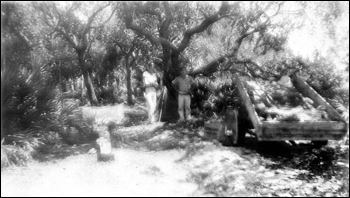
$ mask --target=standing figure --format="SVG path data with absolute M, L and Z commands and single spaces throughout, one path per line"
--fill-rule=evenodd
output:
M 183 67 L 179 76 L 175 78 L 172 82 L 173 85 L 178 92 L 178 111 L 180 118 L 180 122 L 189 118 L 191 114 L 190 103 L 191 105 L 191 91 L 193 90 L 195 83 L 195 81 L 191 76 L 187 75 L 187 71 L 185 67 Z
M 147 104 L 148 117 L 148 121 L 152 123 L 156 121 L 155 114 L 157 98 L 157 94 L 156 90 L 158 86 L 157 81 L 157 77 L 155 72 L 153 68 L 148 68 L 143 74 L 143 83 L 145 87 L 144 97 L 146 98 Z

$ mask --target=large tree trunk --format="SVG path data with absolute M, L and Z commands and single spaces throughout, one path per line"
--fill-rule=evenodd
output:
M 160 102 L 157 104 L 159 104 L 157 107 L 157 112 L 160 112 L 160 121 L 165 122 L 175 122 L 179 119 L 178 108 L 177 95 L 176 91 L 171 91 L 166 87 L 168 86 L 164 86 L 161 97 L 159 98 Z M 169 82 L 166 83 L 169 84 Z M 169 88 L 172 89 L 174 88 Z
M 95 93 L 92 81 L 90 73 L 87 69 L 85 64 L 84 55 L 80 53 L 79 55 L 78 53 L 79 64 L 82 70 L 82 72 L 84 79 L 84 83 L 87 89 L 87 94 L 89 98 L 91 105 L 96 106 L 98 105 L 98 101 Z
M 111 72 L 108 76 L 108 82 L 107 80 L 108 87 L 111 91 L 112 103 L 114 105 L 116 101 L 115 94 L 116 93 L 114 88 L 113 83 L 115 81 L 115 77 L 114 72 Z
M 177 100 L 178 94 L 174 87 L 172 85 L 172 80 L 180 73 L 178 73 L 180 65 L 179 64 L 179 56 L 177 55 L 172 55 L 170 61 L 169 59 L 170 57 L 165 55 L 163 58 L 164 70 L 163 80 L 164 88 L 162 98 L 160 98 L 161 102 L 159 102 L 160 106 L 157 106 L 157 109 L 159 109 L 160 115 L 160 121 L 172 122 L 176 122 L 179 118 L 178 109 L 178 102 Z M 168 63 L 171 61 L 171 64 Z M 168 53 L 163 53 L 166 54 Z
M 128 105 L 133 105 L 132 95 L 131 82 L 131 72 L 129 60 L 127 57 L 126 62 L 126 78 L 127 94 L 127 101 Z

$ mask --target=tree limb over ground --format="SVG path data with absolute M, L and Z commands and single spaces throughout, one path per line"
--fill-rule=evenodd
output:
M 238 35 L 232 45 L 233 46 L 229 46 L 229 52 L 211 61 L 207 64 L 195 69 L 190 72 L 190 75 L 195 76 L 201 74 L 207 76 L 211 75 L 218 70 L 220 65 L 228 61 L 232 64 L 226 66 L 224 70 L 229 70 L 229 67 L 234 67 L 235 64 L 243 64 L 247 69 L 251 76 L 267 79 L 267 78 L 255 72 L 264 73 L 275 78 L 279 77 L 279 75 L 269 72 L 264 71 L 258 64 L 251 59 L 242 59 L 238 58 L 240 51 L 242 45 L 246 38 L 253 36 L 255 33 L 259 33 L 259 37 L 255 41 L 255 47 L 263 40 L 261 39 L 266 33 L 267 29 L 271 23 L 271 19 L 279 13 L 280 9 L 282 3 L 278 3 L 277 9 L 272 16 L 267 15 L 265 11 L 273 5 L 271 3 L 266 6 L 266 8 L 259 11 L 253 16 L 249 19 L 257 23 L 254 25 L 248 25 L 241 27 L 241 31 L 238 32 Z M 232 28 L 237 25 L 238 21 L 243 19 L 246 17 L 242 14 L 238 13 L 234 13 L 232 16 L 228 17 L 232 22 Z M 229 36 L 228 44 L 230 45 L 230 41 L 233 36 L 233 34 Z M 249 73 L 243 72 L 247 75 Z M 236 68 L 235 71 L 239 71 Z
M 177 47 L 167 39 L 160 36 L 157 36 L 152 33 L 133 23 L 133 18 L 131 12 L 126 12 L 125 21 L 126 27 L 133 30 L 139 34 L 144 36 L 150 41 L 154 44 L 161 44 L 169 47 L 174 55 L 178 55 L 188 47 L 191 39 L 193 35 L 201 32 L 208 28 L 212 24 L 226 16 L 229 11 L 229 7 L 228 2 L 222 2 L 220 9 L 214 14 L 207 17 L 197 26 L 189 29 L 184 32 L 184 35 L 180 43 Z M 168 31 L 168 28 L 172 20 L 172 16 L 168 2 L 164 2 L 163 4 L 166 14 L 166 18 L 162 24 L 160 30 L 160 35 L 166 35 L 164 31 Z M 125 2 L 124 4 L 125 8 L 127 6 Z

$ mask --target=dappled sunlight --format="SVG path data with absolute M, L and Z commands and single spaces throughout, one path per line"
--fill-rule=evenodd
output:
M 271 151 L 268 157 L 264 157 L 266 151 L 252 150 L 254 147 L 249 148 L 225 147 L 217 145 L 213 142 L 200 147 L 196 146 L 201 149 L 192 149 L 191 154 L 187 154 L 189 157 L 183 162 L 187 167 L 191 175 L 190 180 L 199 184 L 201 190 L 203 190 L 208 194 L 216 196 L 326 196 L 334 196 L 334 193 L 341 192 L 346 185 L 341 182 L 336 177 L 328 178 L 323 175 L 314 175 L 307 167 L 299 168 L 292 166 L 294 160 L 299 160 L 294 157 L 283 156 L 282 152 L 275 155 L 275 151 L 281 148 L 281 144 L 270 144 Z M 279 163 L 282 165 L 278 168 L 270 168 Z M 310 160 L 306 155 L 303 162 Z M 289 149 L 296 150 L 293 146 L 289 145 Z M 303 151 L 303 147 L 298 149 Z M 286 151 L 287 147 L 282 149 Z M 331 168 L 336 170 L 336 167 Z
M 320 163 L 324 163 L 332 159 L 332 167 L 336 167 L 337 159 L 320 158 L 329 151 L 313 150 L 311 145 L 297 142 L 298 146 L 293 146 L 284 142 L 259 142 L 251 137 L 246 136 L 246 143 L 244 147 L 227 147 L 217 140 L 206 137 L 202 127 L 194 126 L 195 121 L 186 123 L 176 123 L 172 124 L 160 122 L 149 124 L 135 115 L 143 115 L 142 108 L 119 105 L 114 107 L 86 107 L 82 110 L 84 115 L 93 115 L 94 119 L 109 120 L 100 122 L 100 126 L 94 130 L 104 130 L 112 122 L 117 124 L 108 130 L 111 134 L 112 150 L 115 160 L 107 162 L 97 162 L 96 143 L 68 146 L 61 146 L 47 152 L 41 163 L 35 161 L 24 167 L 12 167 L 2 170 L 2 196 L 35 196 L 326 196 L 333 196 L 338 193 L 343 193 L 346 186 L 338 177 L 343 177 L 344 170 L 336 173 L 340 176 L 329 178 L 323 175 L 317 175 L 312 172 L 315 167 L 306 165 L 311 154 L 315 154 Z M 127 123 L 139 123 L 131 126 Z

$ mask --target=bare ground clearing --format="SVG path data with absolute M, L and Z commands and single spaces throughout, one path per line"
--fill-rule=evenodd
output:
M 296 146 L 283 142 L 273 142 L 261 143 L 248 136 L 245 147 L 226 147 L 215 140 L 208 140 L 203 137 L 203 127 L 196 127 L 192 124 L 167 124 L 163 123 L 149 124 L 145 122 L 145 113 L 142 107 L 135 107 L 117 106 L 119 107 L 84 108 L 88 112 L 94 111 L 97 119 L 119 123 L 111 130 L 113 150 L 116 160 L 111 162 L 97 162 L 96 154 L 87 152 L 96 145 L 94 143 L 74 146 L 59 145 L 47 152 L 40 162 L 35 160 L 24 167 L 11 167 L 1 170 L 1 196 L 349 196 L 349 157 L 348 146 L 339 146 L 337 141 L 331 141 L 327 147 L 319 149 L 312 148 L 308 142 L 301 142 Z

